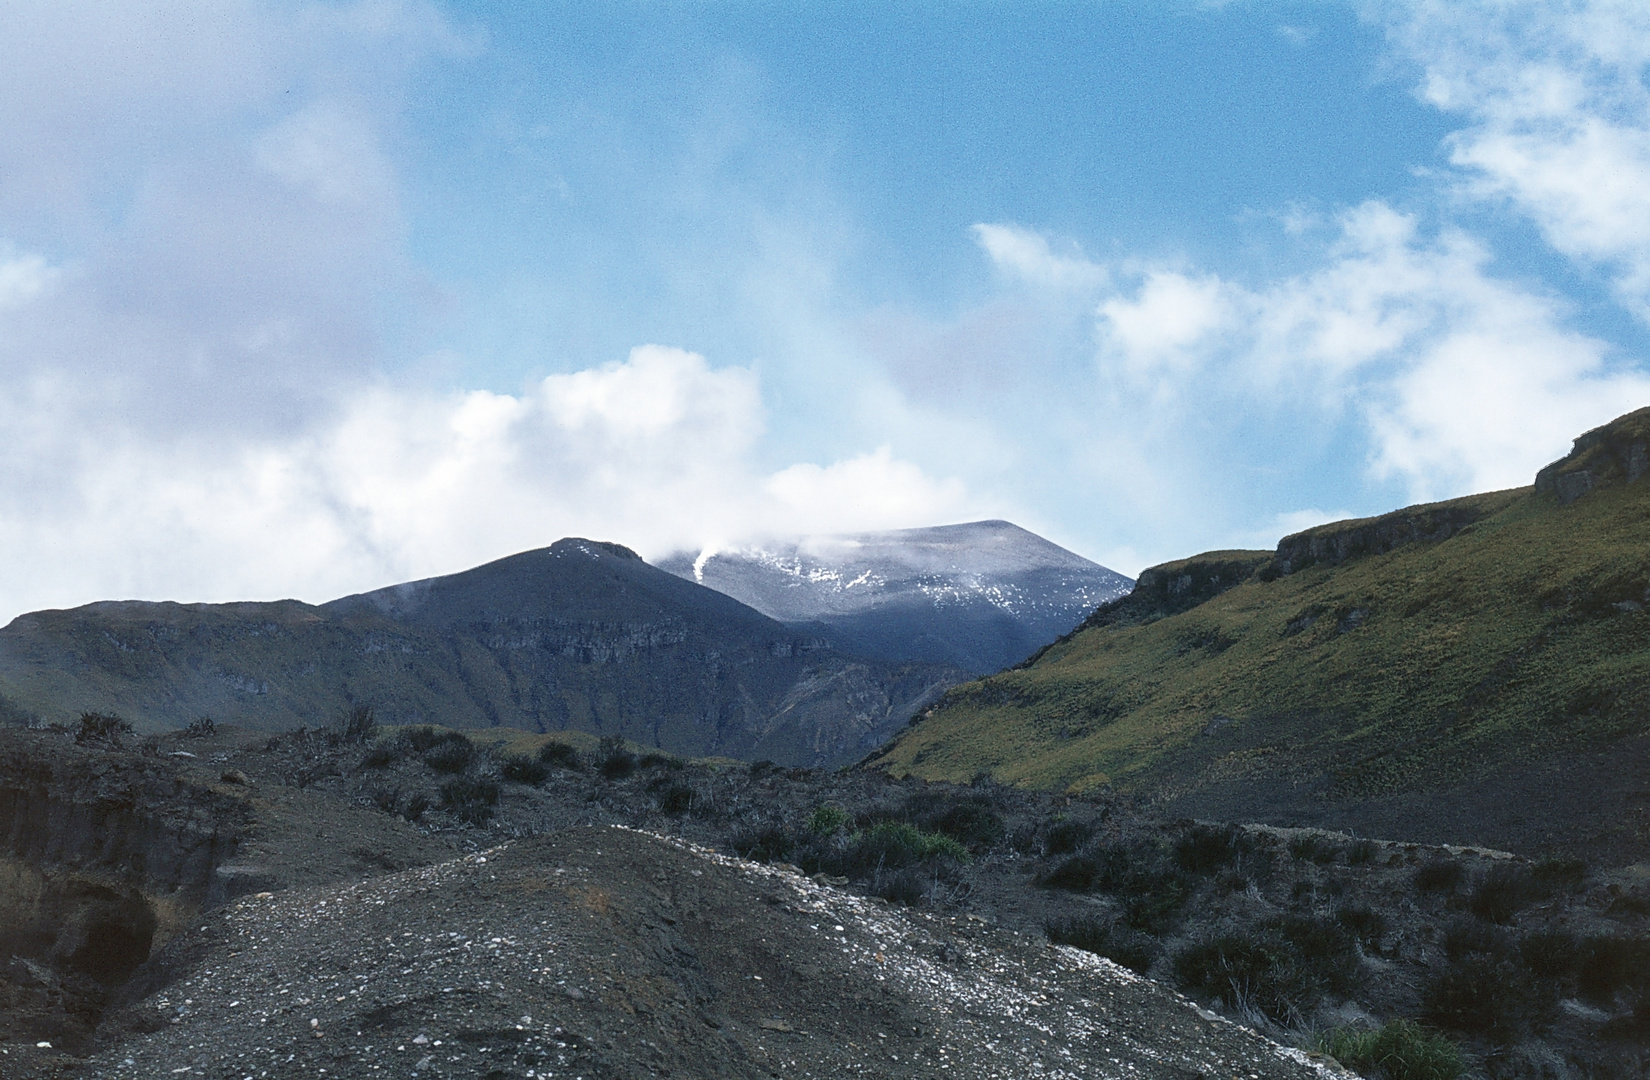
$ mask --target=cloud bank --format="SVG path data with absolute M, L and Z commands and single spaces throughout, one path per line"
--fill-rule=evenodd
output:
M 1557 252 L 1608 272 L 1619 300 L 1642 320 L 1650 320 L 1650 91 L 1644 82 L 1650 58 L 1650 8 L 1626 0 L 1550 3 L 1425 2 L 1388 8 L 1384 13 L 1392 41 L 1423 70 L 1418 93 L 1429 103 L 1468 122 L 1448 140 L 1450 162 L 1461 170 L 1458 190 L 1472 199 L 1501 201 L 1530 218 Z
M 712 369 L 702 357 L 676 349 L 644 345 L 622 363 L 545 379 L 520 396 L 483 392 L 435 394 L 382 385 L 356 392 L 338 406 L 334 420 L 289 439 L 229 442 L 197 434 L 163 443 L 141 438 L 89 438 L 72 415 L 36 416 L 33 441 L 17 456 L 48 462 L 35 485 L 12 480 L 0 489 L 0 556 L 10 568 L 0 596 L 11 612 L 113 597 L 157 597 L 199 600 L 287 596 L 320 600 L 380 584 L 454 571 L 571 534 L 618 539 L 652 556 L 764 534 L 900 527 L 954 518 L 968 509 L 967 493 L 958 481 L 936 481 L 882 449 L 826 465 L 803 464 L 764 474 L 751 460 L 765 422 L 756 376 L 744 368 Z M 13 434 L 29 426 L 14 413 L 2 421 Z

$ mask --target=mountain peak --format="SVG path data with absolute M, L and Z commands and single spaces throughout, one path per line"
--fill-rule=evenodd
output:
M 661 568 L 724 593 L 778 620 L 822 627 L 842 650 L 898 660 L 918 659 L 950 663 L 984 674 L 1017 663 L 1041 646 L 1067 632 L 1100 604 L 1128 591 L 1130 580 L 1008 521 L 1000 519 L 891 531 L 767 540 L 727 549 L 676 554 L 658 563 Z

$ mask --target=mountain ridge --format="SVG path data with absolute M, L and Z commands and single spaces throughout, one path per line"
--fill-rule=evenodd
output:
M 732 599 L 653 568 L 619 545 L 570 538 L 461 572 L 310 605 L 292 600 L 215 605 L 120 601 L 22 615 L 0 631 L 0 691 L 13 718 L 65 718 L 81 711 L 117 712 L 148 730 L 183 726 L 202 715 L 270 731 L 326 723 L 351 706 L 371 703 L 385 722 L 611 733 L 682 754 L 768 757 L 789 764 L 833 764 L 860 758 L 963 672 L 926 663 L 891 664 L 839 654 L 824 641 L 769 619 Z

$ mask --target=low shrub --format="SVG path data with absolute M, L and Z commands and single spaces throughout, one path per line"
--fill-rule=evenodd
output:
M 1608 914 L 1620 916 L 1645 916 L 1650 915 L 1650 897 L 1636 892 L 1630 892 L 1616 897 L 1607 908 Z
M 881 822 L 853 836 L 842 860 L 849 873 L 861 875 L 873 871 L 898 869 L 935 858 L 948 858 L 964 862 L 970 857 L 967 849 L 955 839 L 939 833 L 925 831 L 907 822 Z
M 364 745 L 369 742 L 376 736 L 379 726 L 376 720 L 374 708 L 369 704 L 352 707 L 346 711 L 329 733 L 335 745 L 352 746 Z
M 400 797 L 400 789 L 376 789 L 371 796 L 374 805 L 380 810 L 387 813 L 394 813 Z
M 358 770 L 373 770 L 386 768 L 394 764 L 400 756 L 396 749 L 391 745 L 379 744 L 369 749 L 363 756 L 357 766 Z
M 1072 855 L 1039 878 L 1039 884 L 1043 887 L 1081 893 L 1092 891 L 1102 879 L 1103 872 L 1100 860 L 1088 855 Z
M 1538 979 L 1509 957 L 1476 953 L 1464 957 L 1440 973 L 1422 990 L 1423 1017 L 1438 1028 L 1514 1042 L 1548 1025 L 1558 998 L 1556 986 L 1547 980 Z
M 1049 827 L 1044 837 L 1043 846 L 1044 853 L 1049 856 L 1069 854 L 1078 850 L 1094 834 L 1094 826 L 1086 821 L 1066 820 L 1055 823 Z
M 1172 928 L 1178 920 L 1182 910 L 1194 891 L 1193 885 L 1181 876 L 1165 874 L 1155 875 L 1143 874 L 1132 879 L 1119 894 L 1123 907 L 1124 920 L 1131 927 L 1152 934 L 1161 934 Z
M 418 822 L 430 805 L 429 797 L 419 792 L 410 797 L 402 811 L 403 818 L 409 822 Z
M 1175 955 L 1172 967 L 1177 984 L 1190 994 L 1220 1002 L 1239 1012 L 1254 1012 L 1285 1026 L 1298 1026 L 1323 997 L 1326 989 L 1287 944 L 1275 934 L 1228 934 L 1192 944 Z
M 1202 875 L 1212 875 L 1228 868 L 1237 868 L 1249 862 L 1260 846 L 1257 839 L 1241 827 L 1233 825 L 1195 825 L 1176 840 L 1173 849 L 1176 861 L 1184 871 Z
M 421 755 L 455 733 L 439 731 L 433 727 L 426 725 L 409 729 L 400 734 L 412 753 Z
M 678 782 L 673 782 L 664 788 L 659 796 L 659 809 L 668 815 L 677 816 L 687 813 L 692 809 L 695 797 L 695 791 L 691 786 Z
M 1473 955 L 1503 956 L 1511 954 L 1511 939 L 1506 932 L 1471 918 L 1457 917 L 1446 924 L 1440 943 L 1447 958 L 1454 961 Z
M 1650 990 L 1650 940 L 1608 935 L 1599 935 L 1582 940 L 1576 963 L 1577 988 L 1582 998 L 1599 1005 L 1610 1005 L 1620 991 L 1637 988 Z
M 576 771 L 582 768 L 582 762 L 576 749 L 570 744 L 552 740 L 542 745 L 537 755 L 540 761 L 552 767 Z
M 903 906 L 914 907 L 921 905 L 928 891 L 930 881 L 917 867 L 906 867 L 891 873 L 878 875 L 870 890 L 873 894 Z
M 481 825 L 491 818 L 499 798 L 500 790 L 497 783 L 486 778 L 468 777 L 456 777 L 441 784 L 442 805 L 462 821 L 472 825 Z
M 835 834 L 848 826 L 850 818 L 846 811 L 838 807 L 829 805 L 821 805 L 815 809 L 806 826 L 808 832 L 817 837 L 827 837 Z
M 133 733 L 133 724 L 116 715 L 93 712 L 83 712 L 79 718 L 75 731 L 75 743 L 83 745 L 95 742 L 117 742 L 120 735 Z
M 1531 877 L 1538 887 L 1549 892 L 1578 886 L 1584 882 L 1587 874 L 1587 865 L 1584 860 L 1577 858 L 1551 856 L 1538 861 L 1531 869 Z
M 1528 867 L 1514 863 L 1498 865 L 1488 870 L 1475 884 L 1467 898 L 1468 909 L 1475 915 L 1489 922 L 1502 925 L 1512 921 L 1516 914 L 1535 899 L 1534 884 Z
M 1368 906 L 1360 905 L 1343 905 L 1335 911 L 1335 921 L 1364 945 L 1371 947 L 1377 945 L 1387 930 L 1387 921 L 1384 915 Z
M 1342 846 L 1325 837 L 1311 833 L 1303 833 L 1294 837 L 1288 845 L 1290 853 L 1298 860 L 1315 862 L 1320 864 L 1333 862 L 1338 858 L 1342 850 Z
M 773 825 L 767 825 L 738 831 L 729 840 L 729 845 L 738 855 L 756 862 L 765 863 L 785 860 L 792 846 L 791 838 L 783 829 Z
M 216 730 L 215 722 L 211 717 L 202 715 L 186 726 L 183 732 L 185 737 L 194 738 L 202 738 L 209 737 L 215 734 Z
M 602 777 L 609 780 L 617 780 L 626 778 L 632 775 L 636 768 L 636 756 L 626 749 L 622 737 L 613 735 L 601 738 L 597 754 L 597 770 Z
M 1519 944 L 1519 955 L 1526 967 L 1536 976 L 1552 979 L 1565 979 L 1575 974 L 1582 945 L 1575 934 L 1564 931 L 1553 930 L 1533 933 L 1523 938 Z
M 548 765 L 534 757 L 524 754 L 509 754 L 500 761 L 499 772 L 504 779 L 515 783 L 533 786 L 541 784 L 548 778 L 550 770 Z
M 1076 892 L 1109 891 L 1118 897 L 1123 906 L 1125 919 L 1131 927 L 1157 935 L 1172 927 L 1197 887 L 1197 878 L 1182 868 L 1173 850 L 1164 844 L 1143 840 L 1124 846 L 1099 846 L 1069 857 L 1039 879 L 1041 886 Z
M 1144 975 L 1162 952 L 1161 946 L 1149 935 L 1116 923 L 1088 916 L 1049 921 L 1044 927 L 1050 942 L 1072 946 L 1104 957 Z
M 1375 841 L 1368 839 L 1358 839 L 1347 848 L 1346 857 L 1348 865 L 1357 866 L 1371 863 L 1379 852 L 1379 846 Z
M 1262 924 L 1264 929 L 1276 932 L 1286 940 L 1330 991 L 1343 995 L 1351 993 L 1359 983 L 1359 959 L 1355 944 L 1355 936 L 1337 921 L 1307 916 L 1284 916 Z
M 1422 864 L 1417 870 L 1413 879 L 1415 887 L 1420 893 L 1453 895 L 1463 882 L 1465 875 L 1463 867 L 1456 861 L 1445 858 L 1433 858 Z
M 460 732 L 442 732 L 422 755 L 422 759 L 427 766 L 437 772 L 455 774 L 464 772 L 474 760 L 476 752 L 474 744 Z
M 1000 842 L 1006 831 L 1004 822 L 987 799 L 977 796 L 951 803 L 917 819 L 917 824 L 926 830 L 947 836 L 974 850 L 982 850 Z
M 1429 1030 L 1412 1021 L 1399 1019 L 1391 1021 L 1375 1031 L 1342 1028 L 1319 1037 L 1319 1047 L 1347 1067 L 1363 1071 L 1376 1070 L 1388 1080 L 1454 1080 L 1465 1072 L 1465 1063 L 1459 1049 L 1443 1035 Z
M 1650 1037 L 1650 990 L 1639 994 L 1630 1011 L 1625 1015 L 1612 1018 L 1603 1025 L 1601 1032 L 1606 1038 L 1637 1041 L 1641 1042 Z
M 1359 976 L 1358 959 L 1351 933 L 1331 921 L 1303 917 L 1285 917 L 1260 924 L 1254 930 L 1224 934 L 1192 944 L 1176 954 L 1173 964 L 1176 980 L 1187 992 L 1221 1001 L 1237 1011 L 1256 1012 L 1284 1026 L 1299 1026 L 1307 1014 L 1329 993 L 1346 994 L 1355 989 Z

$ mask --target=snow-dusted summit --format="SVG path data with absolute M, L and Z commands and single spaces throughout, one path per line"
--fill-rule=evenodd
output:
M 1098 605 L 1129 592 L 1131 580 L 1006 521 L 994 520 L 939 527 L 768 542 L 727 549 L 677 553 L 657 563 L 663 569 L 718 590 L 775 619 L 794 624 L 811 624 L 843 650 L 881 659 L 940 661 L 985 674 L 1019 662 L 1043 645 L 1072 629 Z

